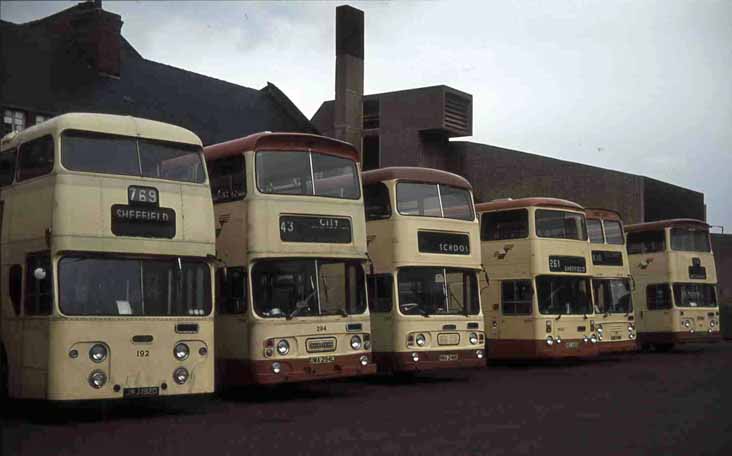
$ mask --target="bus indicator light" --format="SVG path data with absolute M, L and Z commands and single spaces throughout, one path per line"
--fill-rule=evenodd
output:
M 79 358 L 78 357 L 79 355 L 78 350 L 74 349 L 72 349 L 69 353 L 69 357 L 73 359 Z

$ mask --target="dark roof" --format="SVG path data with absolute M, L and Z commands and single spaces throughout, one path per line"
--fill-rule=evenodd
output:
M 80 4 L 49 17 L 25 24 L 0 23 L 0 105 L 34 112 L 54 115 L 70 112 L 94 112 L 129 115 L 176 124 L 192 131 L 200 136 L 204 144 L 216 143 L 266 130 L 291 131 L 317 133 L 316 129 L 285 95 L 271 83 L 260 90 L 245 87 L 145 59 L 122 37 L 121 46 L 120 77 L 100 76 L 80 55 L 67 31 L 60 31 L 55 21 L 61 21 L 65 15 L 76 14 L 75 9 L 83 8 Z
M 709 229 L 709 225 L 705 222 L 698 219 L 680 218 L 678 219 L 672 219 L 634 224 L 625 226 L 625 231 L 629 233 L 634 232 L 654 231 L 663 229 L 667 227 L 681 227 Z
M 349 143 L 331 138 L 312 134 L 276 132 L 262 132 L 237 139 L 205 147 L 204 152 L 206 160 L 214 160 L 224 158 L 254 150 L 267 150 L 290 151 L 297 150 L 306 151 L 313 150 L 321 153 L 343 157 L 354 161 L 358 161 L 358 151 Z
M 368 171 L 362 173 L 363 181 L 364 185 L 396 179 L 426 183 L 442 184 L 472 190 L 472 186 L 467 180 L 460 176 L 449 172 L 436 169 L 415 167 L 388 167 L 379 169 Z
M 608 220 L 615 220 L 622 221 L 622 218 L 619 212 L 614 210 L 609 209 L 597 208 L 586 208 L 585 210 L 587 218 L 596 218 Z
M 476 204 L 476 211 L 480 212 L 531 207 L 547 207 L 560 208 L 584 211 L 584 208 L 580 205 L 571 201 L 556 198 L 540 197 L 533 197 L 529 198 L 509 199 L 497 200 Z

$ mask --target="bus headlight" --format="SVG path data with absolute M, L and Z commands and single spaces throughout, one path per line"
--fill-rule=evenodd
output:
M 478 343 L 478 337 L 476 333 L 470 333 L 469 336 L 469 340 L 470 344 L 475 345 Z
M 418 353 L 414 352 L 412 354 L 412 358 L 414 362 L 418 362 L 419 361 L 419 357 Z
M 272 370 L 274 374 L 279 374 L 281 371 L 281 367 L 280 363 L 276 362 L 275 362 L 273 363 L 272 364 Z
M 636 337 L 635 333 L 630 333 L 629 335 L 629 339 L 632 340 L 634 340 Z
M 597 333 L 601 335 L 603 334 L 604 330 L 601 324 L 599 325 L 598 325 L 597 329 Z
M 709 323 L 710 327 L 714 327 L 716 324 L 717 323 L 713 320 L 709 320 L 711 321 Z
M 189 377 L 189 373 L 187 369 L 183 367 L 180 367 L 174 370 L 173 377 L 174 381 L 179 385 L 186 383 Z
M 91 347 L 89 352 L 89 356 L 92 361 L 96 363 L 100 363 L 106 359 L 108 355 L 108 352 L 106 346 L 102 344 L 96 344 Z
M 683 324 L 686 328 L 689 328 L 690 326 L 690 322 L 687 320 L 685 320 Z
M 590 338 L 590 341 L 594 344 L 595 344 L 599 341 L 598 340 L 595 334 L 592 334 Z
M 546 343 L 548 346 L 552 346 L 554 344 L 554 340 L 552 336 L 550 335 L 546 337 Z
M 484 356 L 484 351 L 482 350 L 476 350 L 476 356 L 478 359 L 482 359 Z
M 179 361 L 183 361 L 187 359 L 189 357 L 190 351 L 189 347 L 184 343 L 177 343 L 174 349 L 174 354 L 175 358 Z
M 360 336 L 356 335 L 353 335 L 350 341 L 350 344 L 353 350 L 359 350 L 362 346 L 362 340 Z
M 290 350 L 290 348 L 289 344 L 285 339 L 281 340 L 277 343 L 277 350 L 278 354 L 283 356 L 288 354 Z
M 106 384 L 107 380 L 107 376 L 102 370 L 96 370 L 91 372 L 88 379 L 90 386 L 96 389 L 100 389 Z
M 587 336 L 583 336 L 583 342 L 585 343 L 589 343 L 589 338 Z
M 635 329 L 633 325 L 629 325 L 628 327 L 628 331 L 631 332 L 633 332 Z
M 426 343 L 426 337 L 423 335 L 425 334 L 418 334 L 415 339 L 417 345 L 421 347 L 425 345 Z
M 559 344 L 561 344 L 562 340 L 561 337 L 558 336 L 556 339 L 556 343 Z
M 360 363 L 362 366 L 366 366 L 368 363 L 368 356 L 364 355 L 363 354 L 360 358 Z

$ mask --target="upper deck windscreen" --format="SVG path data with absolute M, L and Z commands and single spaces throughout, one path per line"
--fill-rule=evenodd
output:
M 693 229 L 677 227 L 671 229 L 671 249 L 677 251 L 700 252 L 710 252 L 711 250 L 708 230 Z
M 256 156 L 256 180 L 259 191 L 263 193 L 328 197 L 344 199 L 360 199 L 360 184 L 355 161 L 347 158 L 313 152 L 293 151 L 257 151 Z
M 470 193 L 467 189 L 441 184 L 436 184 L 405 182 L 398 182 L 397 187 L 397 210 L 402 215 L 435 217 L 466 220 L 474 220 L 473 202 Z
M 536 221 L 536 232 L 538 237 L 578 240 L 587 240 L 587 232 L 585 219 L 584 215 L 577 213 L 559 210 L 537 209 L 535 217 Z
M 199 146 L 114 135 L 71 130 L 62 133 L 61 150 L 61 161 L 64 167 L 72 171 L 146 177 L 182 182 L 203 183 L 206 179 L 205 167 Z

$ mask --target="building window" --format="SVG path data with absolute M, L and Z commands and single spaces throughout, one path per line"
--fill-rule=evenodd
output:
M 668 284 L 660 284 L 656 285 L 648 285 L 646 291 L 646 302 L 648 310 L 655 310 L 670 309 L 672 306 L 670 288 Z
M 6 109 L 4 110 L 3 123 L 4 129 L 8 131 L 19 131 L 25 129 L 26 125 L 26 116 L 24 112 L 15 110 Z
M 246 312 L 247 308 L 247 282 L 246 269 L 242 267 L 227 268 L 225 274 L 223 268 L 217 271 L 217 303 L 219 314 L 241 314 Z
M 365 171 L 380 168 L 380 140 L 378 135 L 369 135 L 364 137 L 363 142 L 363 170 Z
M 363 106 L 363 129 L 366 130 L 371 129 L 375 129 L 379 128 L 380 124 L 379 117 L 379 99 L 368 100 L 364 101 Z
M 369 276 L 367 281 L 369 302 L 370 311 L 373 313 L 387 313 L 391 312 L 393 300 L 392 296 L 393 290 L 393 278 L 391 274 Z
M 50 118 L 49 116 L 39 115 L 35 115 L 35 124 L 38 124 L 43 122 L 49 119 Z
M 530 315 L 532 312 L 532 301 L 533 291 L 530 280 L 512 280 L 510 281 L 502 281 L 501 286 L 501 297 L 502 313 L 505 315 Z

